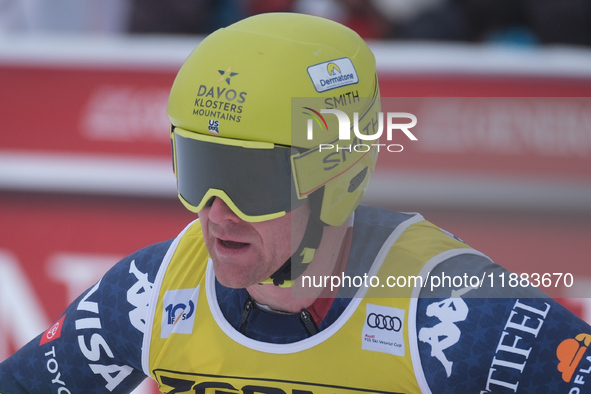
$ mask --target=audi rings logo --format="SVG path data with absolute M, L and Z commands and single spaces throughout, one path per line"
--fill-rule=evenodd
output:
M 377 305 L 368 303 L 366 306 L 366 312 L 363 329 L 361 333 L 362 337 L 362 349 L 366 350 L 386 353 L 398 356 L 405 356 L 405 339 L 403 334 L 405 318 L 405 310 L 384 305 Z
M 402 323 L 399 317 L 372 313 L 370 313 L 367 318 L 367 325 L 371 328 L 377 328 L 377 329 L 398 332 L 402 329 Z

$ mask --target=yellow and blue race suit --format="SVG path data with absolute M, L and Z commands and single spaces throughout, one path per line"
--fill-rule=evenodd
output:
M 217 282 L 197 220 L 174 239 L 138 250 L 114 266 L 103 278 L 68 307 L 55 324 L 0 365 L 0 392 L 4 394 L 101 392 L 128 393 L 148 376 L 156 380 L 164 393 L 468 393 L 590 393 L 591 351 L 591 327 L 553 300 L 532 288 L 498 289 L 481 281 L 478 286 L 464 282 L 432 288 L 433 278 L 487 278 L 507 272 L 480 253 L 417 215 L 359 206 L 346 245 L 341 276 L 352 280 L 342 287 L 335 298 L 316 301 L 311 309 L 316 331 L 312 332 L 302 315 L 278 313 L 252 303 L 245 289 L 229 289 Z M 419 285 L 401 284 L 400 278 L 422 281 Z M 357 286 L 356 279 L 371 278 L 370 285 Z

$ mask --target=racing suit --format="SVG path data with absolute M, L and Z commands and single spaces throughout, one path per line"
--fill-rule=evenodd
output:
M 591 351 L 591 327 L 536 289 L 526 286 L 499 289 L 491 279 L 509 273 L 479 252 L 415 214 L 408 214 L 361 206 L 357 210 L 340 257 L 341 288 L 335 298 L 320 298 L 299 314 L 278 313 L 255 303 L 244 289 L 229 289 L 217 282 L 197 220 L 174 239 L 146 247 L 123 259 L 67 308 L 55 324 L 0 365 L 0 394 L 101 392 L 128 393 L 148 376 L 156 380 L 164 393 L 430 393 L 590 393 Z M 432 286 L 434 279 L 468 277 L 484 280 L 447 286 Z

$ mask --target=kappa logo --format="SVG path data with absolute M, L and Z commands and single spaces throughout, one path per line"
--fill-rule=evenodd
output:
M 140 271 L 135 264 L 135 259 L 130 264 L 129 273 L 133 275 L 136 279 L 136 282 L 127 290 L 127 300 L 134 308 L 129 313 L 130 323 L 138 330 L 144 334 L 146 323 L 145 317 L 147 314 L 148 306 L 152 292 L 153 285 L 148 278 L 148 274 Z
M 447 359 L 444 350 L 454 345 L 459 341 L 461 334 L 460 330 L 455 323 L 463 321 L 468 317 L 469 308 L 460 296 L 473 289 L 470 287 L 458 290 L 452 290 L 451 298 L 429 304 L 426 311 L 427 316 L 433 316 L 438 318 L 441 322 L 432 327 L 424 327 L 419 330 L 418 336 L 421 341 L 427 343 L 431 346 L 431 355 L 441 362 L 445 370 L 448 378 L 451 375 L 453 362 Z
M 199 292 L 199 287 L 191 289 L 168 290 L 163 297 L 163 312 L 161 324 L 161 338 L 167 338 L 171 333 L 184 334 L 191 334 L 192 332 L 195 319 L 195 313 Z

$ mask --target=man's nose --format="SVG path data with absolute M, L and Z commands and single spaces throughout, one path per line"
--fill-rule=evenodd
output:
M 226 221 L 237 222 L 242 221 L 230 208 L 221 198 L 215 197 L 210 202 L 208 205 L 209 207 L 208 219 L 216 223 L 222 223 Z

